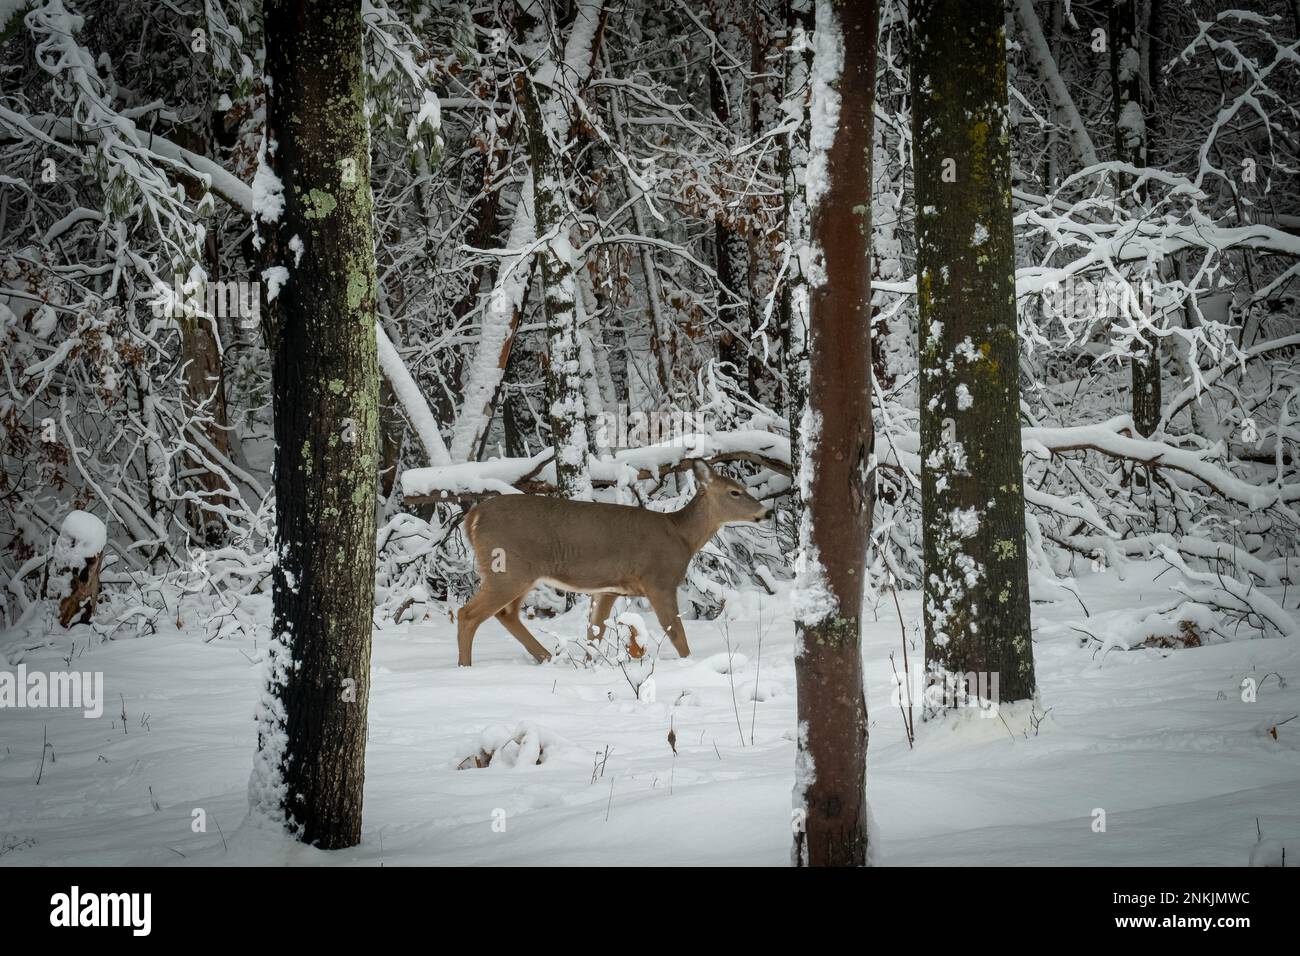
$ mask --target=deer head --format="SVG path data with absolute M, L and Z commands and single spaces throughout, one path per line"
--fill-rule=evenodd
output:
M 699 517 L 706 518 L 706 524 L 710 526 L 709 537 L 724 525 L 741 522 L 758 522 L 769 516 L 772 511 L 771 507 L 752 497 L 742 485 L 713 471 L 704 461 L 695 460 L 691 469 L 701 489 L 692 503 L 703 512 Z

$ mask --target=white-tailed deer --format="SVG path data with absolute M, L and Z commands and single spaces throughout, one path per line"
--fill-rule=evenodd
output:
M 693 470 L 701 489 L 685 507 L 669 514 L 623 505 L 577 501 L 530 495 L 506 495 L 483 501 L 465 518 L 465 530 L 474 552 L 481 585 L 477 594 L 461 609 L 458 618 L 459 666 L 471 666 L 473 637 L 479 626 L 493 615 L 541 663 L 551 656 L 518 618 L 523 599 L 538 581 L 564 590 L 593 594 L 588 639 L 601 640 L 612 604 L 620 596 L 648 597 L 660 624 L 681 657 L 690 655 L 677 604 L 677 590 L 695 553 L 726 523 L 761 521 L 772 509 L 750 496 L 740 484 L 714 473 L 705 463 L 696 460 Z

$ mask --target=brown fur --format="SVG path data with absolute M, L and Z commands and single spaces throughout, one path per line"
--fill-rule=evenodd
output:
M 551 656 L 520 621 L 518 614 L 524 597 L 538 581 L 549 582 L 562 589 L 593 594 L 590 639 L 601 640 L 613 601 L 620 595 L 648 597 L 665 632 L 682 658 L 690 654 L 675 595 L 693 555 L 725 524 L 738 521 L 759 521 L 772 510 L 748 494 L 740 484 L 718 475 L 698 460 L 694 469 L 701 489 L 688 505 L 675 513 L 661 513 L 628 506 L 526 495 L 501 496 L 482 502 L 467 516 L 464 527 L 476 557 L 481 589 L 461 610 L 458 619 L 459 665 L 470 666 L 473 638 L 480 624 L 494 615 L 539 662 Z

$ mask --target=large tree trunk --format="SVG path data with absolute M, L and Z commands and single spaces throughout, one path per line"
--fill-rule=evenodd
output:
M 1111 0 L 1109 12 L 1110 52 L 1110 73 L 1112 84 L 1112 115 L 1115 133 L 1116 158 L 1121 162 L 1141 168 L 1146 166 L 1146 111 L 1143 107 L 1141 59 L 1137 29 L 1137 0 Z M 1159 338 L 1148 331 L 1135 339 L 1130 363 L 1132 388 L 1132 415 L 1136 429 L 1144 437 L 1151 436 L 1160 420 L 1162 399 Z M 1134 196 L 1129 188 L 1132 177 L 1120 174 L 1117 185 L 1125 191 L 1121 203 L 1135 214 L 1140 213 L 1141 195 Z
M 544 0 L 531 0 L 518 14 L 522 50 L 529 59 L 523 71 L 524 110 L 533 169 L 533 194 L 537 234 L 543 241 L 539 252 L 543 307 L 548 337 L 546 381 L 548 411 L 558 490 L 565 498 L 590 500 L 592 496 L 583 376 L 581 371 L 580 338 L 575 300 L 577 259 L 571 239 L 572 222 L 565 193 L 568 180 L 559 146 L 569 135 L 569 114 L 557 86 L 564 81 L 558 59 L 550 41 L 550 4 Z M 579 6 L 571 33 L 595 31 L 600 13 L 599 1 Z
M 1034 694 L 1020 441 L 1018 348 L 1003 6 L 998 0 L 918 0 L 913 7 L 912 89 L 919 316 L 923 527 L 925 574 L 924 613 L 928 667 L 936 680 L 971 673 L 997 675 L 1001 700 L 1020 700 Z
M 277 542 L 271 675 L 259 720 L 259 754 L 252 787 L 254 807 L 282 819 L 300 840 L 325 848 L 351 847 L 360 841 L 374 586 L 378 432 L 378 371 L 376 353 L 376 297 L 368 125 L 364 111 L 363 28 L 360 0 L 323 5 L 297 0 L 268 0 L 266 7 L 267 72 L 271 80 L 267 136 L 278 144 L 271 161 L 283 187 L 284 206 L 270 248 L 287 251 L 289 238 L 299 236 L 305 251 L 276 301 L 279 323 L 274 346 Z
M 808 171 L 812 270 L 807 371 L 808 408 L 800 438 L 799 483 L 802 503 L 798 592 L 795 612 L 798 634 L 795 659 L 799 726 L 795 809 L 802 817 L 795 833 L 793 860 L 799 866 L 847 866 L 867 863 L 868 817 L 865 789 L 868 725 L 859 642 L 866 553 L 873 507 L 870 308 L 871 160 L 878 3 L 852 0 L 819 0 L 816 7 L 812 148 Z

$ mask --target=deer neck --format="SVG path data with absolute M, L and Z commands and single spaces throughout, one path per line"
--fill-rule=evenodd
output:
M 713 536 L 720 526 L 703 494 L 697 494 L 685 507 L 670 515 L 680 535 L 690 548 L 692 554 L 697 553 Z

